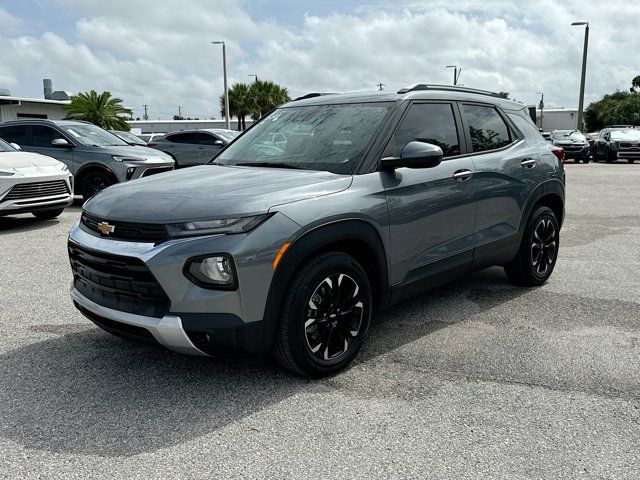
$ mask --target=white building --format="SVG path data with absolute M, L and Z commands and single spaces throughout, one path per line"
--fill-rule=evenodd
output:
M 0 95 L 0 122 L 25 118 L 38 118 L 45 119 L 60 120 L 64 118 L 66 113 L 63 109 L 63 105 L 69 104 L 69 101 L 18 97 L 4 95 Z
M 183 130 L 198 129 L 222 129 L 226 128 L 224 120 L 144 120 L 140 121 L 126 121 L 132 129 L 140 129 L 140 133 L 144 134 L 159 133 L 165 133 Z M 237 121 L 230 121 L 230 128 L 237 131 Z M 246 123 L 248 128 L 252 123 L 249 119 Z
M 577 125 L 577 108 L 553 108 L 547 109 L 545 108 L 542 112 L 542 116 L 540 109 L 536 109 L 537 126 L 545 132 L 549 132 L 556 129 L 561 130 L 566 130 L 575 129 Z

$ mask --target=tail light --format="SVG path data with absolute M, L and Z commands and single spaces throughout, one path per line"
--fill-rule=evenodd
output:
M 158 143 L 150 142 L 146 144 L 148 145 L 146 146 L 151 147 L 155 147 L 157 144 Z
M 550 149 L 552 152 L 558 159 L 561 163 L 564 163 L 565 159 L 565 152 L 563 148 L 555 146 L 551 146 Z

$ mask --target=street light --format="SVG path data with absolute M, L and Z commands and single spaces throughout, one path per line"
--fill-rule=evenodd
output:
M 582 120 L 583 112 L 584 96 L 585 82 L 586 70 L 587 52 L 588 46 L 589 26 L 589 22 L 579 21 L 581 22 L 574 22 L 570 25 L 575 26 L 585 26 L 584 43 L 583 52 L 582 67 L 581 78 L 580 91 L 578 111 L 577 117 L 577 129 L 582 131 Z
M 454 70 L 454 77 L 453 84 L 454 86 L 457 85 L 461 71 L 461 67 L 458 71 L 457 65 L 449 65 L 445 67 L 448 68 L 453 68 Z
M 256 74 L 251 74 L 247 75 L 250 77 L 254 77 L 254 82 L 257 82 L 258 80 L 258 75 Z
M 540 115 L 540 130 L 543 130 L 543 121 L 544 101 L 544 93 L 542 92 L 536 92 L 536 93 L 541 95 L 541 98 L 539 103 Z
M 211 43 L 216 45 L 220 44 L 222 45 L 223 61 L 224 86 L 225 110 L 225 121 L 226 129 L 230 129 L 229 103 L 228 88 L 227 78 L 226 59 L 226 50 L 224 41 L 212 41 Z

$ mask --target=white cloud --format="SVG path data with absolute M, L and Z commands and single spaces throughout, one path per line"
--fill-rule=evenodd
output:
M 569 26 L 573 20 L 589 20 L 591 24 L 587 86 L 587 102 L 618 88 L 626 89 L 632 77 L 640 73 L 633 59 L 640 46 L 635 19 L 640 17 L 640 3 L 615 0 L 603 8 L 599 2 L 574 0 L 562 3 L 546 0 L 528 2 L 490 1 L 464 1 L 398 2 L 384 7 L 365 5 L 353 10 L 322 15 L 307 15 L 299 26 L 292 26 L 250 17 L 237 3 L 230 0 L 181 2 L 141 1 L 62 0 L 66 9 L 78 15 L 73 31 L 59 32 L 53 24 L 50 31 L 34 35 L 20 35 L 28 18 L 17 19 L 0 8 L 0 24 L 4 18 L 10 27 L 0 37 L 0 86 L 9 86 L 15 94 L 40 95 L 42 77 L 54 78 L 54 88 L 76 91 L 109 89 L 140 115 L 142 103 L 151 104 L 151 116 L 170 117 L 180 104 L 189 116 L 219 115 L 218 100 L 222 90 L 221 51 L 209 41 L 226 39 L 230 81 L 250 81 L 249 73 L 286 85 L 293 96 L 313 91 L 351 91 L 372 90 L 379 81 L 392 90 L 415 82 L 450 83 L 452 74 L 444 65 L 457 64 L 462 67 L 461 83 L 473 87 L 507 91 L 526 104 L 538 101 L 537 91 L 544 91 L 547 106 L 576 106 L 584 29 Z M 276 9 L 270 17 L 279 18 Z

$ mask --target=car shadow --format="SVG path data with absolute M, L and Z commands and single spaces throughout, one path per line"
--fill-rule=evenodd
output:
M 270 359 L 242 358 L 209 359 L 179 355 L 157 346 L 138 344 L 111 336 L 87 324 L 47 324 L 32 328 L 35 334 L 49 336 L 45 340 L 17 348 L 0 356 L 0 405 L 0 435 L 29 449 L 109 457 L 132 456 L 189 441 L 241 420 L 300 392 L 320 392 L 340 387 L 340 374 L 326 380 L 312 381 L 295 376 L 278 367 Z M 470 314 L 514 299 L 527 290 L 512 288 L 498 268 L 484 271 L 394 307 L 373 321 L 368 344 L 355 364 L 365 369 L 368 361 L 442 328 L 464 321 Z M 441 318 L 443 308 L 461 305 L 458 318 Z
M 28 213 L 26 214 L 20 214 L 9 216 L 0 216 L 0 236 L 13 233 L 35 231 L 48 228 L 61 222 L 60 218 L 45 220 L 39 219 Z M 65 213 L 71 213 L 80 216 L 82 203 L 78 203 L 76 199 L 73 204 L 65 208 Z

